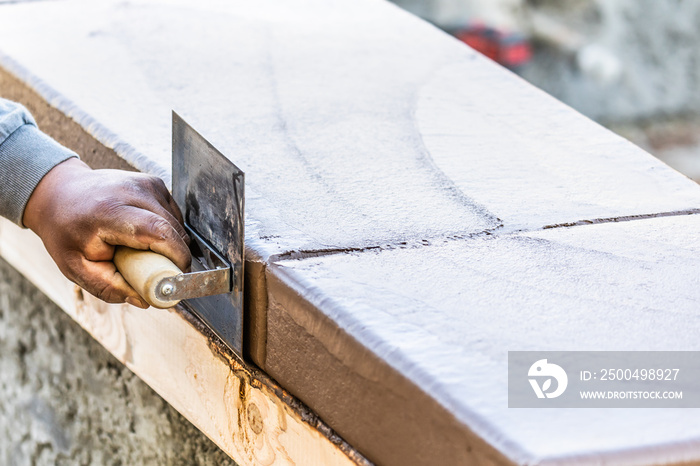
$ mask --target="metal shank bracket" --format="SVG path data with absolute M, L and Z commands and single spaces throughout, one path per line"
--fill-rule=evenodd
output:
M 166 301 L 178 301 L 228 293 L 232 292 L 231 266 L 202 239 L 199 235 L 186 225 L 187 232 L 192 240 L 191 246 L 192 258 L 192 271 L 165 278 L 160 281 L 156 288 L 156 296 L 160 299 Z

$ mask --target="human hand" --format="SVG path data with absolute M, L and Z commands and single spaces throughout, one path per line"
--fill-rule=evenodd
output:
M 78 159 L 72 158 L 54 167 L 41 181 L 28 201 L 22 222 L 40 237 L 49 253 L 65 276 L 95 296 L 109 303 L 126 303 L 146 309 L 148 305 L 124 279 L 112 262 L 115 246 L 124 245 L 136 249 L 151 250 L 170 258 L 182 271 L 190 267 L 189 238 L 183 226 L 182 216 L 161 178 L 144 174 L 117 170 L 94 170 Z

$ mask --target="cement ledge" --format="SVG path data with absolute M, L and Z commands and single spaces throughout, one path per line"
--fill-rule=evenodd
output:
M 382 2 L 269 2 L 231 6 L 212 1 L 200 3 L 148 1 L 94 3 L 70 0 L 56 6 L 15 5 L 0 22 L 0 38 L 14 34 L 14 22 L 29 17 L 54 34 L 58 45 L 79 53 L 52 52 L 53 43 L 8 43 L 3 48 L 27 82 L 78 119 L 90 135 L 93 121 L 114 132 L 96 132 L 120 157 L 153 171 L 168 164 L 167 114 L 172 107 L 185 107 L 185 116 L 251 176 L 246 224 L 249 259 L 248 355 L 374 461 L 389 464 L 417 464 L 435 461 L 418 451 L 425 447 L 451 461 L 475 459 L 491 462 L 594 462 L 598 458 L 623 458 L 631 463 L 692 461 L 700 458 L 700 434 L 692 418 L 666 413 L 622 413 L 613 424 L 594 413 L 563 418 L 550 413 L 536 419 L 504 410 L 503 351 L 535 346 L 566 348 L 648 348 L 651 334 L 655 348 L 695 349 L 699 322 L 687 308 L 682 320 L 663 302 L 677 277 L 686 303 L 700 303 L 686 272 L 693 271 L 695 216 L 638 219 L 698 210 L 700 188 L 656 160 L 422 22 Z M 647 249 L 669 276 L 644 293 L 641 284 Z M 65 69 L 89 70 L 91 90 L 85 91 Z M 592 219 L 635 218 L 629 222 L 582 226 Z M 378 389 L 361 400 L 354 400 L 368 379 Z M 401 408 L 400 400 L 411 406 L 414 399 L 426 402 L 413 413 Z M 674 237 L 676 254 L 658 236 Z M 641 319 L 625 298 L 647 311 Z M 135 124 L 128 115 L 140 111 L 145 120 Z M 421 438 L 423 421 L 436 428 Z M 579 227 L 539 230 L 579 222 Z M 132 149 L 150 157 L 138 162 Z M 593 435 L 593 430 L 606 428 L 608 436 Z M 637 281 L 600 279 L 633 276 Z M 123 146 L 110 139 L 118 132 Z M 621 332 L 628 341 L 614 343 Z M 648 311 L 642 298 L 655 304 Z M 123 59 L 115 68 L 111 56 Z

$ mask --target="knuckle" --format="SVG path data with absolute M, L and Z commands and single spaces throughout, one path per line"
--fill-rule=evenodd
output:
M 118 298 L 114 292 L 112 291 L 111 287 L 109 287 L 99 293 L 97 297 L 106 303 L 115 304 L 124 302 L 123 300 Z
M 93 214 L 95 218 L 112 217 L 117 215 L 119 211 L 123 204 L 122 200 L 118 198 L 110 196 L 106 196 L 95 200 L 92 214 Z
M 159 177 L 153 175 L 143 174 L 138 178 L 138 187 L 142 190 L 150 193 L 157 192 L 161 190 L 166 188 L 164 181 Z
M 120 292 L 111 284 L 113 283 L 106 282 L 98 285 L 95 296 L 105 302 L 110 303 L 120 303 L 124 302 Z
M 145 174 L 135 174 L 127 186 L 127 191 L 132 200 L 136 205 L 151 204 L 152 202 L 162 198 L 169 192 L 163 180 L 156 176 Z
M 161 217 L 153 217 L 149 222 L 148 228 L 152 235 L 159 240 L 165 240 L 170 237 L 171 237 L 172 227 L 168 221 Z
M 152 177 L 152 182 L 155 187 L 160 190 L 167 190 L 167 188 L 164 181 L 159 177 L 155 176 Z
M 148 189 L 147 185 L 141 177 L 136 177 L 138 178 L 130 179 L 128 183 L 124 188 L 125 195 L 128 196 L 131 201 L 147 196 L 150 190 Z
M 121 186 L 126 192 L 136 195 L 141 192 L 145 190 L 149 185 L 149 181 L 150 175 L 139 173 L 128 173 L 122 181 Z

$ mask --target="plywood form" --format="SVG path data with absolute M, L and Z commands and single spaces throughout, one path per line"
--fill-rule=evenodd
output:
M 278 464 L 283 465 L 353 465 L 369 463 L 298 402 L 258 370 L 242 363 L 224 349 L 216 338 L 192 316 L 181 310 L 163 311 L 152 308 L 142 310 L 126 305 L 108 305 L 89 295 L 63 277 L 37 237 L 28 230 L 22 230 L 6 220 L 0 218 L 0 254 L 73 318 L 120 361 L 135 373 L 211 439 L 240 465 Z

